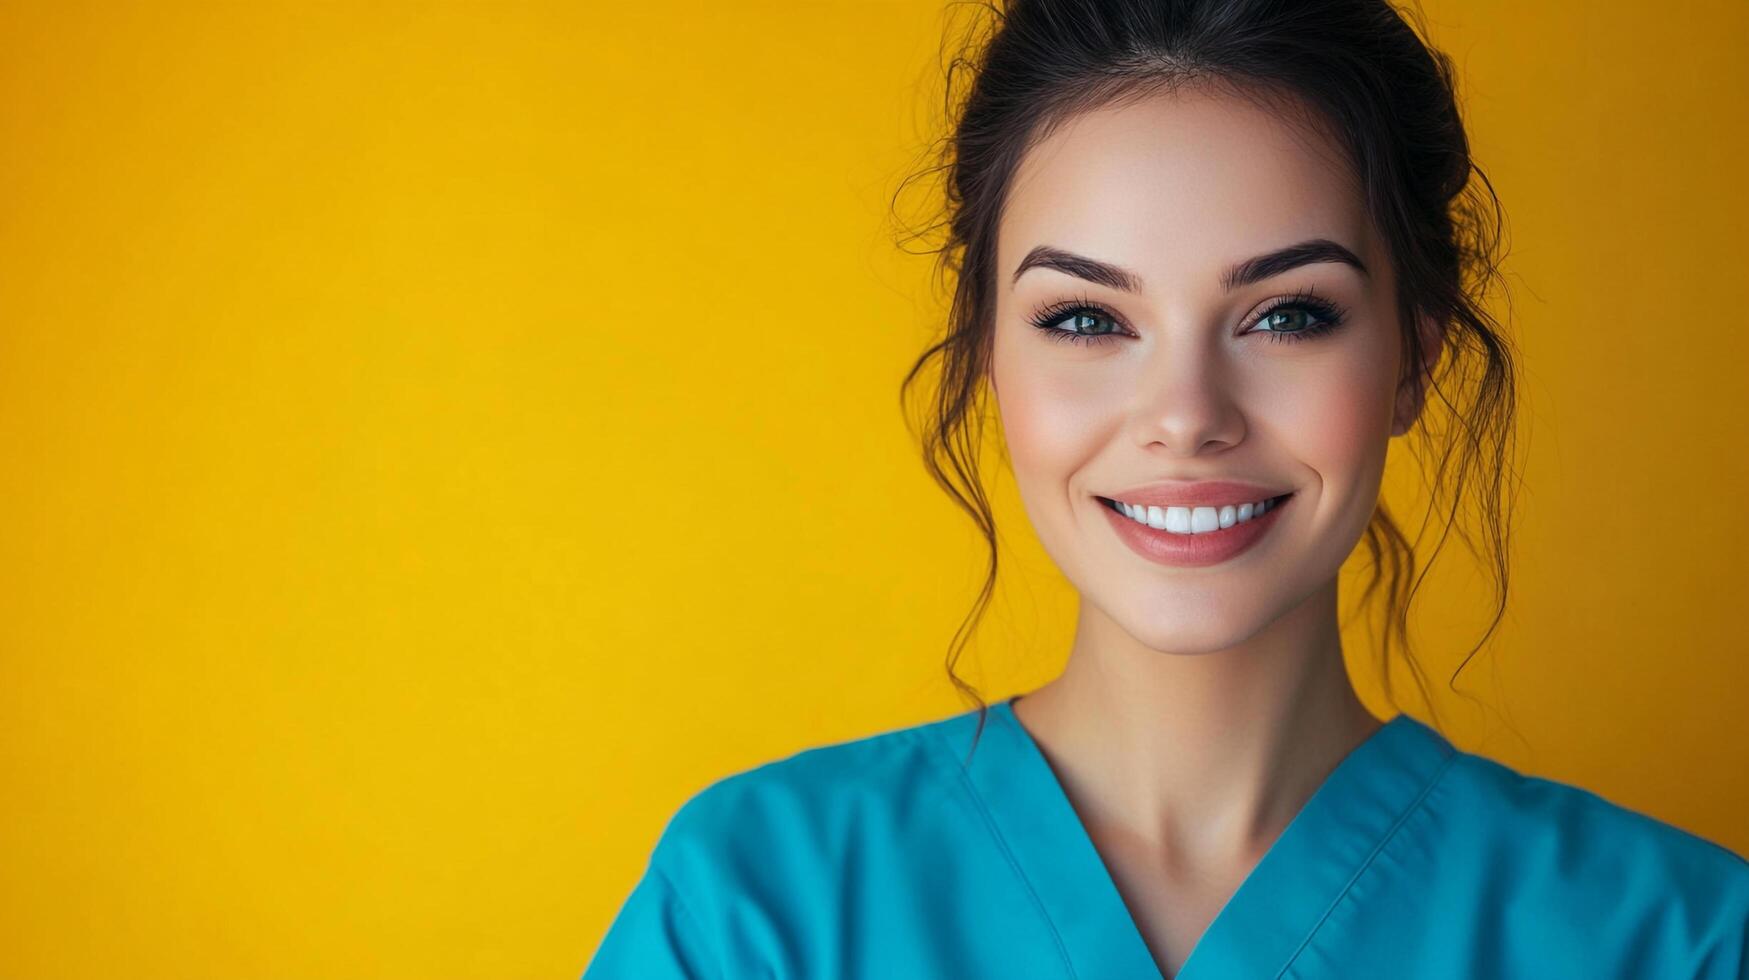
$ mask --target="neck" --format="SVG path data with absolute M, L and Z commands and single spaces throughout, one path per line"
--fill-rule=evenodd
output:
M 1127 632 L 1084 602 L 1068 664 L 1061 677 L 1015 702 L 1015 711 L 1049 759 L 1086 822 L 1190 865 L 1253 860 L 1264 852 L 1336 765 L 1381 726 L 1355 695 L 1342 659 L 1334 583 L 1244 643 L 1221 651 L 1192 654 L 1165 653 L 1142 646 Z

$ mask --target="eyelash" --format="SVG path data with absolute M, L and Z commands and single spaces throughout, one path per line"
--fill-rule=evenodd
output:
M 1319 318 L 1313 325 L 1295 331 L 1261 331 L 1276 343 L 1300 342 L 1328 334 L 1344 323 L 1348 312 L 1341 307 L 1322 297 L 1308 286 L 1275 302 L 1252 322 L 1252 326 L 1262 323 L 1281 310 L 1295 308 L 1307 310 Z M 1056 324 L 1073 314 L 1085 314 L 1105 318 L 1121 326 L 1117 317 L 1102 305 L 1083 296 L 1042 308 L 1029 318 L 1031 325 L 1045 332 L 1052 340 L 1091 346 L 1122 336 L 1118 333 L 1086 334 L 1056 328 Z

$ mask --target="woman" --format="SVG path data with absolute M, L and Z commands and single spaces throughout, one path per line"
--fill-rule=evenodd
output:
M 1417 978 L 1421 977 L 1749 977 L 1749 864 L 1723 847 L 1573 786 L 1527 776 L 1451 745 L 1433 728 L 1401 713 L 1381 724 L 1357 699 L 1344 667 L 1337 612 L 1337 572 L 1364 534 L 1402 626 L 1404 543 L 1377 500 L 1390 439 L 1429 431 L 1430 390 L 1453 411 L 1456 463 L 1439 474 L 1479 492 L 1497 557 L 1505 553 L 1498 493 L 1511 425 L 1512 362 L 1478 295 L 1494 268 L 1482 210 L 1464 196 L 1473 169 L 1448 66 L 1383 0 L 1018 0 L 980 53 L 948 147 L 950 266 L 959 276 L 949 335 L 923 358 L 940 357 L 943 382 L 927 447 L 933 473 L 994 539 L 975 468 L 975 394 L 988 383 L 1023 503 L 1040 540 L 1083 599 L 1066 671 L 1039 690 L 943 720 L 803 752 L 720 781 L 674 815 L 585 977 Z M 1473 401 L 1453 405 L 1440 381 L 1473 377 Z

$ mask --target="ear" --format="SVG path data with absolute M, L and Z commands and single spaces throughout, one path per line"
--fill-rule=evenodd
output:
M 1421 313 L 1416 319 L 1422 351 L 1422 356 L 1412 375 L 1401 380 L 1398 388 L 1391 436 L 1398 436 L 1407 433 L 1417 420 L 1424 406 L 1428 379 L 1439 360 L 1444 347 L 1444 328 L 1429 317 Z

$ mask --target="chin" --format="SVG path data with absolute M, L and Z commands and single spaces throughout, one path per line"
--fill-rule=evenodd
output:
M 1243 603 L 1240 608 L 1206 610 L 1200 615 L 1163 615 L 1160 611 L 1134 607 L 1127 611 L 1115 610 L 1114 622 L 1132 636 L 1140 645 L 1163 654 L 1193 656 L 1219 652 L 1238 646 L 1255 635 L 1267 624 L 1258 618 L 1259 610 L 1253 603 Z M 1182 600 L 1176 595 L 1162 601 L 1176 602 L 1197 600 Z M 1138 596 L 1134 601 L 1142 604 L 1147 598 Z

